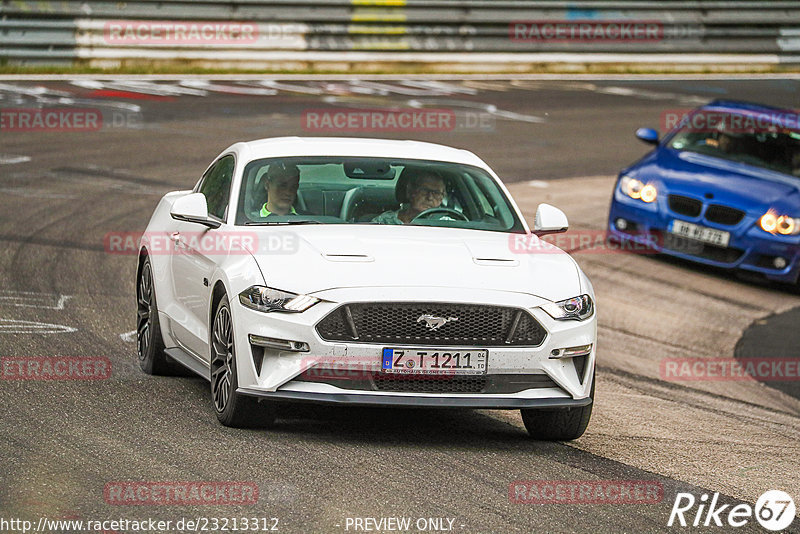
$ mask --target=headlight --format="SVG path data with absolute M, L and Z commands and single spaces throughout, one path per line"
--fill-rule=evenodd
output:
M 795 235 L 800 234 L 800 218 L 795 218 L 785 215 L 778 215 L 771 210 L 760 218 L 759 223 L 761 229 L 772 234 L 791 235 Z
M 267 312 L 303 312 L 318 302 L 320 299 L 305 295 L 301 295 L 261 286 L 253 286 L 239 294 L 239 299 L 242 304 L 247 307 L 258 311 Z
M 655 186 L 651 184 L 646 184 L 635 178 L 628 176 L 623 176 L 620 182 L 620 187 L 623 193 L 631 198 L 641 200 L 649 204 L 657 199 L 657 190 Z
M 573 319 L 582 321 L 592 316 L 594 312 L 593 301 L 589 295 L 584 294 L 576 297 L 553 303 L 548 303 L 540 307 L 556 320 L 571 320 Z
M 641 200 L 647 203 L 650 203 L 656 200 L 657 196 L 657 189 L 651 184 L 646 184 L 641 190 L 640 196 Z

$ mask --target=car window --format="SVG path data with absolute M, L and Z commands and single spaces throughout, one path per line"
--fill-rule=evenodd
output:
M 317 157 L 293 157 L 256 160 L 246 165 L 237 206 L 236 224 L 280 224 L 295 223 L 346 224 L 410 224 L 440 227 L 453 227 L 512 232 L 524 231 L 521 222 L 494 178 L 482 169 L 467 165 L 434 161 L 373 158 Z
M 772 124 L 762 115 L 744 115 L 708 110 L 699 110 L 686 120 L 686 124 L 669 139 L 668 146 L 674 149 L 698 153 L 747 164 L 794 176 L 800 176 L 800 131 L 785 128 L 778 124 Z
M 225 219 L 226 211 L 229 201 L 231 181 L 235 165 L 235 161 L 233 155 L 228 155 L 221 158 L 207 170 L 203 177 L 198 192 L 205 194 L 209 214 L 221 219 Z

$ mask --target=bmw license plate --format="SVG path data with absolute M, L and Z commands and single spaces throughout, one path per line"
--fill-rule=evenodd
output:
M 455 375 L 474 375 L 485 374 L 488 355 L 488 350 L 482 349 L 431 349 L 425 350 L 401 348 L 384 348 L 382 354 L 382 372 L 398 374 Z
M 674 234 L 699 241 L 723 247 L 727 247 L 730 240 L 730 233 L 694 224 L 679 220 L 672 220 L 669 226 L 669 231 Z

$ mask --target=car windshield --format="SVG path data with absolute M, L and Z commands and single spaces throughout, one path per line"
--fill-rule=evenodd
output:
M 694 152 L 743 163 L 793 176 L 800 177 L 800 131 L 788 128 L 781 123 L 779 114 L 739 114 L 709 110 L 698 110 L 683 120 L 683 125 L 669 141 L 668 146 L 677 150 Z
M 522 224 L 501 188 L 487 172 L 474 166 L 434 161 L 339 157 L 293 157 L 255 160 L 245 167 L 238 203 L 236 225 L 301 224 L 405 224 L 461 228 L 506 232 L 524 232 Z

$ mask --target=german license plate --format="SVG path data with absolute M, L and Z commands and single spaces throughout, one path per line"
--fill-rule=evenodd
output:
M 488 355 L 488 350 L 482 349 L 426 349 L 384 348 L 382 354 L 382 372 L 386 373 L 401 374 L 440 375 L 474 375 L 485 374 Z
M 674 234 L 699 241 L 723 247 L 727 247 L 730 240 L 730 233 L 723 231 L 694 224 L 679 220 L 672 220 L 669 226 L 669 231 Z

